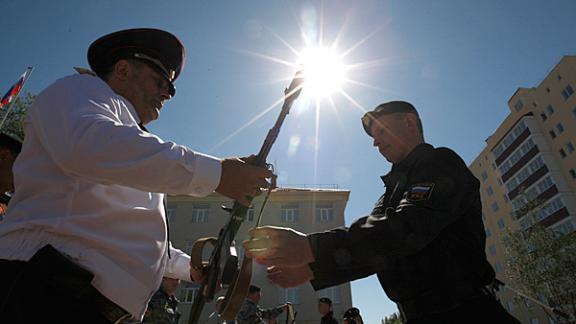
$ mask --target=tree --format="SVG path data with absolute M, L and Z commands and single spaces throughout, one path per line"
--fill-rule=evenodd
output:
M 534 197 L 518 197 L 524 201 L 523 206 L 517 209 L 515 215 L 517 219 L 523 218 L 527 228 L 513 232 L 508 228 L 508 237 L 505 242 L 508 261 L 506 275 L 512 286 L 525 295 L 534 297 L 541 302 L 572 316 L 572 318 L 576 317 L 576 257 L 576 232 L 563 233 L 546 228 L 538 224 L 539 211 L 550 208 L 550 203 L 544 204 L 542 200 Z
M 35 98 L 36 97 L 28 92 L 24 96 L 20 96 L 14 101 L 12 109 L 10 112 L 7 111 L 7 108 L 0 110 L 0 120 L 2 120 L 6 113 L 9 113 L 5 121 L 0 131 L 7 134 L 14 136 L 20 139 L 24 139 L 23 123 L 27 110 L 32 104 Z
M 401 317 L 399 313 L 393 313 L 392 315 L 388 316 L 387 316 L 383 319 L 382 324 L 402 324 L 402 320 Z

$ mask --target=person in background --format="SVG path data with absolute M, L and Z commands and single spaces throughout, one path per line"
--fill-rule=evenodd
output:
M 320 323 L 323 324 L 338 324 L 338 320 L 334 317 L 333 313 L 332 304 L 332 300 L 326 297 L 323 297 L 318 299 L 318 310 L 319 312 L 322 316 Z
M 177 324 L 181 315 L 177 310 L 177 306 L 179 302 L 175 295 L 176 291 L 177 291 L 180 280 L 175 278 L 163 277 L 161 286 L 152 297 L 150 301 L 142 323 L 145 324 Z
M 288 303 L 269 309 L 264 309 L 258 305 L 261 298 L 261 288 L 252 284 L 249 288 L 248 295 L 243 304 L 236 318 L 237 324 L 264 324 L 268 321 L 273 320 L 284 311 L 288 307 Z
M 361 317 L 359 309 L 355 307 L 352 307 L 345 311 L 345 312 L 343 316 L 343 324 L 364 324 L 362 317 Z

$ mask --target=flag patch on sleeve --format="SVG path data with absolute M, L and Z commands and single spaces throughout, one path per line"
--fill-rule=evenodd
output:
M 406 199 L 414 201 L 428 200 L 430 197 L 432 193 L 434 187 L 434 183 L 419 183 L 421 184 L 416 184 L 410 187 L 410 188 L 407 192 L 407 194 Z

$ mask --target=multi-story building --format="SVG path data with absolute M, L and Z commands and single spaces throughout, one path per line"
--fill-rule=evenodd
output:
M 262 214 L 260 225 L 272 225 L 292 228 L 304 233 L 321 231 L 344 225 L 344 212 L 350 192 L 346 190 L 330 189 L 309 189 L 279 188 L 272 192 Z M 174 246 L 189 253 L 195 240 L 201 237 L 217 236 L 220 229 L 228 220 L 229 214 L 221 206 L 231 207 L 232 202 L 224 196 L 214 193 L 204 198 L 177 196 L 169 196 L 167 208 L 171 240 Z M 318 323 L 320 318 L 317 308 L 318 297 L 330 297 L 333 302 L 335 316 L 340 317 L 352 305 L 350 284 L 349 283 L 315 292 L 309 283 L 294 288 L 282 289 L 272 284 L 267 280 L 265 267 L 255 264 L 253 272 L 252 282 L 262 288 L 261 306 L 267 308 L 288 302 L 292 303 L 297 314 L 297 323 Z M 177 293 L 180 302 L 179 309 L 182 313 L 181 323 L 186 323 L 195 294 L 199 291 L 196 284 L 182 283 Z M 253 200 L 253 208 L 249 209 L 247 216 L 235 239 L 238 243 L 248 239 L 247 232 L 250 228 L 255 227 L 265 193 Z M 207 304 L 202 314 L 200 323 L 216 323 L 207 319 L 214 310 L 214 305 Z M 238 244 L 239 256 L 243 257 L 243 252 Z M 209 253 L 204 257 L 207 261 Z
M 507 227 L 514 231 L 526 229 L 536 223 L 565 233 L 575 231 L 576 224 L 576 123 L 576 56 L 565 56 L 536 88 L 519 88 L 508 102 L 510 113 L 491 136 L 486 141 L 487 145 L 469 167 L 480 181 L 483 206 L 483 215 L 487 238 L 486 251 L 489 260 L 493 266 L 499 279 L 505 281 L 504 274 L 506 265 L 505 250 Z M 504 289 L 499 296 L 504 306 L 524 323 L 553 323 L 550 317 L 537 305 L 528 301 L 523 305 L 513 302 L 514 292 Z M 526 204 L 526 197 L 537 198 L 542 204 L 525 217 L 515 217 L 517 211 Z

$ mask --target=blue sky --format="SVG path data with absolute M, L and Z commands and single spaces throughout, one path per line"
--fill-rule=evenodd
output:
M 266 56 L 294 63 L 298 59 L 285 43 L 300 51 L 305 45 L 302 34 L 313 40 L 322 33 L 324 44 L 331 44 L 337 39 L 340 52 L 352 49 L 344 58 L 345 64 L 367 63 L 348 72 L 348 77 L 357 82 L 345 84 L 343 90 L 363 108 L 368 109 L 388 100 L 409 100 L 420 110 L 427 141 L 437 146 L 452 147 L 469 164 L 485 145 L 485 140 L 508 113 L 507 102 L 518 87 L 535 87 L 563 56 L 576 54 L 576 19 L 576 2 L 569 0 L 544 1 L 524 0 L 450 1 L 446 0 L 366 1 L 190 1 L 39 1 L 2 1 L 0 27 L 4 33 L 0 64 L 0 91 L 6 91 L 28 65 L 36 67 L 26 89 L 36 94 L 56 79 L 72 73 L 72 66 L 87 66 L 86 49 L 93 40 L 104 34 L 121 29 L 139 27 L 161 28 L 176 34 L 188 48 L 186 66 L 177 83 L 177 96 L 163 109 L 161 119 L 151 124 L 149 129 L 163 138 L 221 157 L 256 153 L 279 111 L 277 107 L 225 141 L 232 134 L 279 99 L 295 68 L 262 58 Z M 281 184 L 335 184 L 352 192 L 345 216 L 348 224 L 369 211 L 383 189 L 379 176 L 387 172 L 390 166 L 371 145 L 360 124 L 361 110 L 339 93 L 332 95 L 332 103 L 322 100 L 319 111 L 304 89 L 302 96 L 295 104 L 269 157 L 269 162 L 275 162 Z M 386 299 L 375 277 L 353 282 L 353 299 L 369 323 L 377 323 L 380 318 L 395 311 L 395 306 Z

